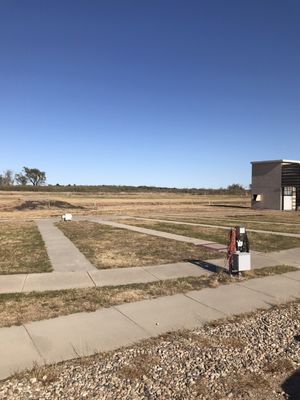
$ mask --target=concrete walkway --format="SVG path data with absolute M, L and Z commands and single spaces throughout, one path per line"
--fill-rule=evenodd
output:
M 225 257 L 201 262 L 197 265 L 187 262 L 145 267 L 121 268 L 102 270 L 96 269 L 61 231 L 54 226 L 55 219 L 47 220 L 37 220 L 36 222 L 46 244 L 48 254 L 54 269 L 53 273 L 20 274 L 12 275 L 0 275 L 0 293 L 24 293 L 34 291 L 58 290 L 110 286 L 116 286 L 128 284 L 140 283 L 208 274 L 213 268 L 218 267 L 225 268 Z M 251 252 L 252 268 L 259 268 L 273 266 L 282 264 L 300 267 L 300 248 L 296 248 L 277 252 L 265 253 Z M 224 250 L 224 246 L 211 242 L 134 226 L 114 222 L 101 217 L 76 217 L 75 220 L 90 220 L 119 228 L 132 230 L 141 233 L 202 245 L 222 251 Z
M 251 251 L 251 268 L 253 269 L 276 266 L 281 265 L 287 265 L 296 267 L 300 269 L 300 248 L 293 248 L 295 249 L 284 250 L 275 252 L 263 253 Z M 206 261 L 219 267 L 224 267 L 225 260 L 219 259 L 214 259 Z
M 33 322 L 18 326 L 0 329 L 0 379 L 5 379 L 16 371 L 20 371 L 32 367 L 34 363 L 39 365 L 54 363 L 100 352 L 113 350 L 169 331 L 199 327 L 208 322 L 229 316 L 253 311 L 263 308 L 268 308 L 275 304 L 286 302 L 300 297 L 300 270 L 281 275 L 249 280 L 241 283 L 221 286 L 215 289 L 206 289 L 149 300 L 141 301 L 100 310 L 89 313 L 79 313 L 47 320 Z
M 158 222 L 175 224 L 180 225 L 198 226 L 203 227 L 215 228 L 220 229 L 229 230 L 233 227 L 231 226 L 227 226 L 217 225 L 198 223 L 187 222 L 168 220 L 150 218 L 136 217 L 127 217 L 127 219 L 131 219 L 144 220 Z M 247 231 L 250 232 L 258 233 L 269 234 L 280 236 L 291 237 L 300 238 L 300 234 L 293 233 L 289 233 L 273 231 L 264 230 L 250 229 L 247 228 Z
M 141 227 L 130 225 L 120 223 L 104 219 L 100 217 L 92 217 L 86 216 L 88 217 L 80 218 L 80 220 L 86 220 L 110 226 L 117 228 L 125 229 L 133 231 L 144 234 L 155 236 L 178 241 L 189 243 L 196 245 L 200 245 L 207 248 L 221 252 L 226 251 L 226 246 L 212 241 L 199 239 L 171 233 Z
M 45 291 L 71 289 L 122 285 L 151 282 L 169 279 L 173 279 L 186 277 L 208 275 L 209 271 L 194 264 L 185 262 L 169 264 L 145 267 L 119 268 L 103 270 L 68 272 L 38 273 L 30 274 L 0 275 L 0 293 L 24 293 L 34 291 Z
M 69 271 L 67 272 L 86 271 L 91 271 L 96 269 L 77 248 L 58 228 L 54 226 L 54 220 L 48 219 L 42 219 L 35 221 L 45 243 L 47 252 L 52 265 L 53 269 L 58 272 Z

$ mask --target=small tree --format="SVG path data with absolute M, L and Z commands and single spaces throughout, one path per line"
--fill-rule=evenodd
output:
M 8 169 L 7 168 L 0 176 L 0 186 L 9 186 L 13 185 L 14 181 L 14 175 L 12 170 Z
M 27 185 L 28 181 L 28 179 L 24 174 L 20 173 L 16 174 L 15 175 L 15 181 L 16 181 L 18 185 L 22 185 L 23 186 Z
M 32 185 L 37 186 L 45 184 L 46 180 L 46 173 L 36 168 L 33 168 L 23 167 L 24 175 L 31 184 L 32 182 Z

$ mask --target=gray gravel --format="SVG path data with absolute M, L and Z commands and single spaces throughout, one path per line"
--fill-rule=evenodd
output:
M 94 399 L 209 399 L 271 399 L 296 399 L 293 395 L 296 389 L 291 386 L 296 369 L 300 367 L 300 343 L 297 339 L 300 332 L 300 302 L 294 302 L 287 305 L 226 321 L 217 322 L 196 330 L 172 333 L 159 338 L 152 339 L 131 347 L 81 360 L 73 361 L 50 367 L 37 369 L 27 374 L 7 380 L 0 385 L 0 399 L 57 399 L 61 400 Z M 281 383 L 290 375 L 292 380 L 282 387 Z

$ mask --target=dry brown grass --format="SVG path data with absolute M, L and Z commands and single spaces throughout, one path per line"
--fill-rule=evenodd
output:
M 50 272 L 52 268 L 48 259 L 47 253 L 41 236 L 36 225 L 32 222 L 21 222 L 15 223 L 12 222 L 8 223 L 0 223 L 0 274 L 14 274 L 23 273 L 46 272 Z
M 227 218 L 221 219 L 210 218 L 206 217 L 207 218 L 183 218 L 175 219 L 169 218 L 170 221 L 194 223 L 195 224 L 206 224 L 210 225 L 231 227 L 236 226 L 244 226 L 248 229 L 260 230 L 269 231 L 300 234 L 300 217 L 298 223 L 294 223 L 286 224 L 280 223 L 272 224 L 271 222 L 267 223 L 263 223 L 258 221 L 256 222 L 248 222 L 248 220 L 236 219 L 237 220 Z
M 162 264 L 187 260 L 195 260 L 221 257 L 218 252 L 200 248 L 192 244 L 179 242 L 172 240 L 160 238 L 126 230 L 107 226 L 92 222 L 71 222 L 67 224 L 59 223 L 57 225 L 64 233 L 97 268 L 115 268 L 130 267 Z
M 212 274 L 207 276 L 182 278 L 148 283 L 127 285 L 115 287 L 108 287 L 77 289 L 56 291 L 9 294 L 0 294 L 0 327 L 19 325 L 27 322 L 53 318 L 63 315 L 73 314 L 79 312 L 91 312 L 103 307 L 108 307 L 120 304 L 166 296 L 178 293 L 184 293 L 193 290 L 199 290 L 209 287 L 216 287 L 220 285 L 244 280 L 297 270 L 297 268 L 286 266 L 278 266 L 271 269 L 267 268 L 263 268 L 258 270 L 253 270 L 251 274 L 244 273 L 241 278 L 231 277 L 225 273 Z M 240 348 L 240 344 L 236 340 L 232 345 Z
M 198 226 L 175 224 L 164 222 L 158 222 L 154 220 L 151 221 L 147 220 L 122 219 L 122 223 L 130 225 L 140 226 L 142 227 L 181 235 L 191 237 L 212 241 L 226 245 L 228 240 L 228 233 L 225 229 Z M 268 252 L 300 247 L 300 238 L 294 237 L 289 237 L 264 233 L 248 232 L 249 239 L 252 251 L 253 250 L 264 252 Z
M 72 192 L 64 193 L 42 192 L 0 192 L 0 218 L 34 218 L 60 215 L 64 212 L 71 212 L 75 214 L 126 214 L 130 215 L 156 213 L 156 212 L 166 214 L 172 212 L 201 212 L 211 204 L 224 203 L 235 205 L 244 205 L 249 206 L 249 197 L 231 196 L 221 196 L 217 195 L 205 196 L 187 194 L 165 193 L 154 193 L 149 192 L 143 193 L 106 193 L 102 192 L 96 193 L 80 193 Z M 19 207 L 31 201 L 40 202 L 40 206 L 33 210 L 29 208 L 19 209 Z M 57 206 L 58 202 L 71 204 L 69 208 L 61 207 Z M 80 209 L 75 209 L 78 207 L 83 207 Z

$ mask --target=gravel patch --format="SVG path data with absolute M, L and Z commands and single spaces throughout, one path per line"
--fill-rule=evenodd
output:
M 120 350 L 44 368 L 37 368 L 32 371 L 9 379 L 0 384 L 0 399 L 42 399 L 76 400 L 81 399 L 171 399 L 252 399 L 256 400 L 297 399 L 300 372 L 296 369 L 300 367 L 300 302 L 296 301 L 285 305 L 230 319 L 216 322 L 195 330 L 170 333 Z

